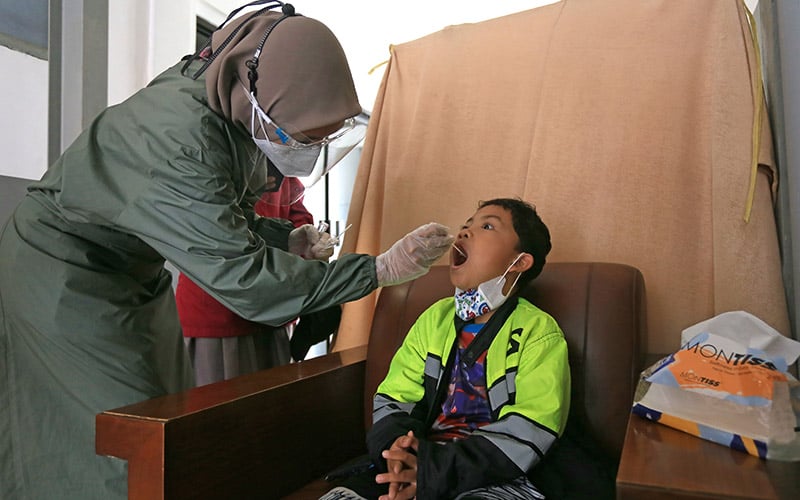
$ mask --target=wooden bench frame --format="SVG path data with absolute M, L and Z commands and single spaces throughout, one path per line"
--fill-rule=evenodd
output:
M 280 498 L 316 479 L 342 462 L 342 457 L 351 458 L 364 452 L 363 392 L 366 345 L 294 364 L 287 365 L 104 412 L 96 416 L 96 453 L 128 460 L 128 498 L 134 500 L 147 500 L 189 498 Z M 285 404 L 305 400 L 308 404 Z M 255 418 L 240 418 L 236 415 L 247 415 Z M 334 392 L 332 386 L 343 390 Z

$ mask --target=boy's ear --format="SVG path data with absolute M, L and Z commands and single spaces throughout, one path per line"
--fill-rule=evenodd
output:
M 527 253 L 522 253 L 516 263 L 511 270 L 517 272 L 522 273 L 528 270 L 533 266 L 535 259 L 531 254 Z

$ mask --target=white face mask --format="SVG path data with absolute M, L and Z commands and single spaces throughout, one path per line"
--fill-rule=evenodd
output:
M 480 284 L 476 289 L 462 290 L 456 287 L 454 296 L 456 304 L 456 313 L 463 321 L 468 321 L 485 314 L 498 308 L 507 300 L 508 296 L 503 294 L 503 289 L 506 283 L 506 275 L 523 254 L 520 253 L 501 276 L 497 278 L 493 278 Z M 519 273 L 510 289 L 511 291 L 515 287 L 521 274 Z
M 310 175 L 313 171 L 322 148 L 321 144 L 308 145 L 301 148 L 294 148 L 288 145 L 275 142 L 268 139 L 258 139 L 255 134 L 255 125 L 257 117 L 259 126 L 265 137 L 268 137 L 267 130 L 267 124 L 255 104 L 252 104 L 251 127 L 253 141 L 259 148 L 272 162 L 279 171 L 286 177 L 305 177 Z M 281 137 L 281 129 L 275 127 L 277 135 Z

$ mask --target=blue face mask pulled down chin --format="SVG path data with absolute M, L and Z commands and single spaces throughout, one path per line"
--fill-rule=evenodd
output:
M 519 259 L 524 254 L 519 254 L 502 275 L 484 282 L 474 289 L 462 290 L 456 287 L 454 296 L 456 307 L 456 313 L 463 321 L 469 321 L 499 308 L 509 297 L 503 294 L 503 289 L 506 283 L 506 276 L 510 269 Z M 521 274 L 520 272 L 517 276 L 510 290 L 515 287 Z

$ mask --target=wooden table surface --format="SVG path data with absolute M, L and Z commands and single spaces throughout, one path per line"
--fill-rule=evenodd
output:
M 800 462 L 784 462 L 764 460 L 639 417 L 631 414 L 628 426 L 617 479 L 617 499 L 630 499 L 646 498 L 650 500 L 669 499 L 703 499 L 714 498 L 737 499 L 775 499 L 800 500 Z

